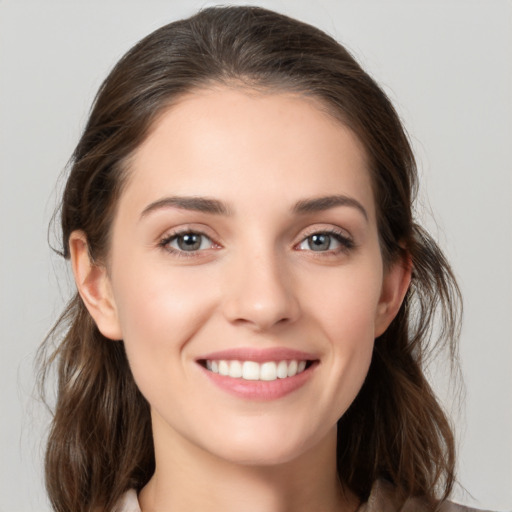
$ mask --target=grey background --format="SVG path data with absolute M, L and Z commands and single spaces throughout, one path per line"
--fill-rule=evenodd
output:
M 259 3 L 319 26 L 345 44 L 391 96 L 405 123 L 416 150 L 425 194 L 420 198 L 419 214 L 438 238 L 452 262 L 465 296 L 465 319 L 461 343 L 461 358 L 466 387 L 465 408 L 460 409 L 450 396 L 445 364 L 432 368 L 433 383 L 453 415 L 460 447 L 459 480 L 471 495 L 458 487 L 455 496 L 459 501 L 496 510 L 512 510 L 512 183 L 511 179 L 512 115 L 512 2 L 495 0 L 395 1 L 337 0 L 260 1 Z M 70 290 L 66 267 L 47 247 L 46 230 L 60 190 L 57 180 L 76 143 L 94 93 L 112 65 L 136 41 L 158 26 L 216 2 L 139 0 L 61 1 L 0 0 L 0 390 L 1 394 L 0 477 L 0 511 L 49 510 L 41 482 L 41 459 L 44 434 L 49 416 L 34 397 L 33 359 L 38 345 L 57 316 Z

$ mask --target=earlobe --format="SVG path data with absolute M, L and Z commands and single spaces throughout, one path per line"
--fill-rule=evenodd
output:
M 377 309 L 375 325 L 375 339 L 383 334 L 397 314 L 400 308 L 409 287 L 411 281 L 412 271 L 412 262 L 409 255 L 397 259 L 384 273 L 381 295 Z
M 109 277 L 105 266 L 99 265 L 92 261 L 89 253 L 86 235 L 81 231 L 74 231 L 70 236 L 69 243 L 72 268 L 78 292 L 101 333 L 106 337 L 113 340 L 123 339 Z

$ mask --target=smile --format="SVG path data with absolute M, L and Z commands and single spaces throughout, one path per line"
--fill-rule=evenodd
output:
M 211 372 L 236 379 L 241 379 L 249 381 L 273 381 L 293 377 L 303 372 L 311 361 L 301 360 L 292 360 L 268 361 L 260 363 L 248 360 L 244 361 L 234 360 L 211 360 L 209 359 L 205 361 L 205 367 Z
M 240 399 L 247 400 L 265 401 L 283 398 L 305 386 L 312 378 L 320 364 L 319 354 L 282 347 L 278 347 L 262 349 L 250 347 L 240 347 L 213 352 L 199 356 L 196 361 L 204 376 L 216 387 Z

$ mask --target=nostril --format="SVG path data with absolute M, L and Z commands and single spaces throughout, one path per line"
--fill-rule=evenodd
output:
M 263 265 L 262 258 L 258 258 L 259 263 L 256 267 L 250 263 L 253 259 L 243 260 L 243 269 L 238 272 L 236 267 L 226 288 L 225 300 L 223 306 L 226 318 L 231 322 L 241 326 L 250 326 L 258 330 L 264 330 L 278 326 L 284 326 L 294 322 L 299 317 L 300 307 L 292 284 L 287 277 L 276 268 L 276 262 L 268 257 L 268 265 Z

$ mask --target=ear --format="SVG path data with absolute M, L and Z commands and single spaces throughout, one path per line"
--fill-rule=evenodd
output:
M 375 323 L 375 339 L 383 334 L 397 314 L 400 308 L 409 287 L 411 281 L 412 271 L 412 261 L 408 254 L 402 257 L 398 257 L 384 272 L 381 296 L 377 307 Z
M 90 257 L 86 235 L 81 231 L 75 231 L 70 234 L 69 244 L 72 268 L 78 292 L 101 333 L 106 337 L 113 340 L 123 339 L 109 277 L 105 266 L 94 263 Z

